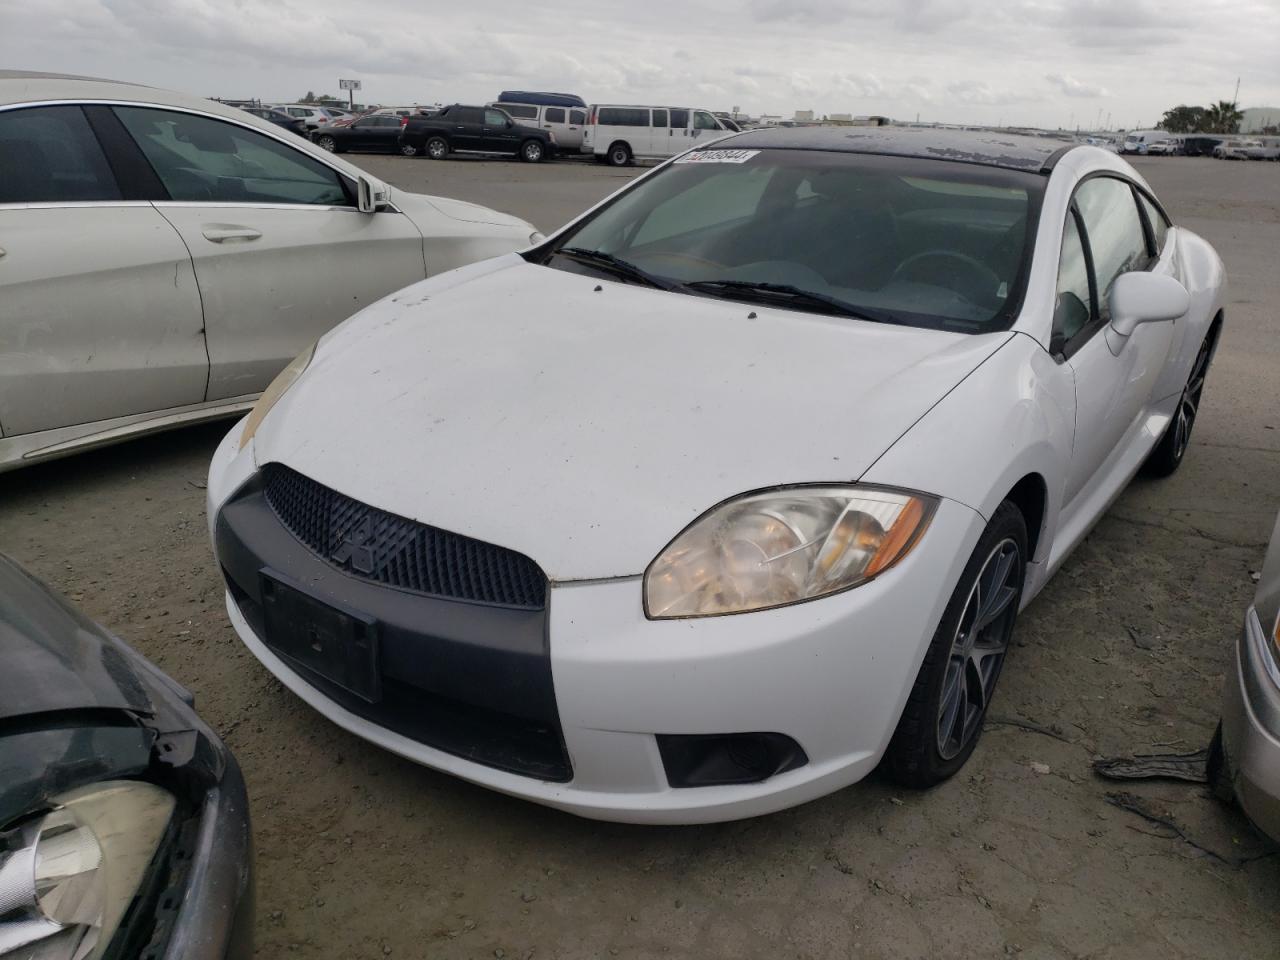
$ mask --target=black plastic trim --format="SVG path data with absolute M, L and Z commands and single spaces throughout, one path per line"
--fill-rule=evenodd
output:
M 305 682 L 348 711 L 418 742 L 487 766 L 556 783 L 571 780 L 572 768 L 564 745 L 554 691 L 545 609 L 517 609 L 417 594 L 350 576 L 313 553 L 284 526 L 263 496 L 261 474 L 256 474 L 225 503 L 215 523 L 215 548 L 232 597 L 255 634 L 264 640 L 260 571 L 267 567 L 285 574 L 318 600 L 368 615 L 378 623 L 381 697 L 373 704 L 349 692 L 306 666 L 277 652 Z
M 808 758 L 802 746 L 786 734 L 765 732 L 704 735 L 679 735 L 659 734 L 656 738 L 669 785 L 674 788 L 756 783 L 808 764 Z

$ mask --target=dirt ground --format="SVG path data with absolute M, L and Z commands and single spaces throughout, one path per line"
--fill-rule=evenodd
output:
M 1107 802 L 1118 786 L 1091 775 L 1095 755 L 1194 749 L 1207 743 L 1216 721 L 1223 673 L 1280 500 L 1279 321 L 1280 165 L 1171 158 L 1140 163 L 1174 218 L 1214 241 L 1226 261 L 1232 283 L 1226 329 L 1187 462 L 1169 481 L 1136 481 L 1023 617 L 982 743 L 961 776 L 927 793 L 900 792 L 876 778 L 796 809 L 752 821 L 692 828 L 638 828 L 589 822 L 472 787 L 369 746 L 336 728 L 285 690 L 240 646 L 228 625 L 207 538 L 202 489 L 207 460 L 226 425 L 188 429 L 0 477 L 0 545 L 196 692 L 198 707 L 238 754 L 250 787 L 257 846 L 259 955 L 324 958 L 860 958 L 1258 958 L 1280 957 L 1280 856 L 1201 786 L 1141 782 L 1128 789 L 1148 809 L 1175 821 L 1184 837 Z M 473 199 L 517 212 L 547 230 L 622 183 L 628 174 L 593 166 L 396 159 L 360 159 L 370 170 L 405 187 Z

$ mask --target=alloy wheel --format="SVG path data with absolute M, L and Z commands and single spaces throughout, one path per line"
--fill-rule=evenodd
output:
M 1198 353 L 1190 376 L 1179 403 L 1175 421 L 1174 452 L 1175 459 L 1181 459 L 1189 444 L 1189 440 L 1199 406 L 1207 372 L 1210 347 L 1207 339 Z
M 1014 539 L 1006 538 L 998 543 L 989 554 L 971 588 L 954 636 L 944 679 L 937 723 L 937 745 L 940 756 L 946 761 L 959 754 L 978 732 L 1007 650 L 1018 605 L 1023 563 L 1020 549 Z
M 442 159 L 445 155 L 447 149 L 445 143 L 440 140 L 432 140 L 427 146 L 427 152 L 432 159 Z
M 333 137 L 324 136 L 318 139 L 317 144 L 323 149 L 329 152 L 335 152 L 336 148 L 336 143 Z

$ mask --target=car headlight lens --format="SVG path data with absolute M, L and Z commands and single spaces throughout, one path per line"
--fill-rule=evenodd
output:
M 305 371 L 313 358 L 317 344 L 313 343 L 286 366 L 268 386 L 250 412 L 241 435 L 240 450 L 244 449 L 252 439 L 263 421 L 272 408 Z
M 546 236 L 539 231 L 534 231 L 529 236 L 529 243 L 534 246 L 538 245 L 546 240 Z
M 175 804 L 172 794 L 152 784 L 132 781 L 112 781 L 73 790 L 54 799 L 55 808 L 44 816 L 0 835 L 0 958 L 31 960 L 93 960 L 102 956 L 137 892 L 170 822 Z
M 906 556 L 927 527 L 938 502 L 934 497 L 868 487 L 814 486 L 752 494 L 719 505 L 690 525 L 654 560 L 644 576 L 645 615 L 652 619 L 712 616 L 764 609 L 804 601 L 839 592 L 870 580 Z

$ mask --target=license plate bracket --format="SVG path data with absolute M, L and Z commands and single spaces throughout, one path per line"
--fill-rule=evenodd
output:
M 381 699 L 381 683 L 378 624 L 376 619 L 353 610 L 342 608 L 312 595 L 284 576 L 270 569 L 263 569 L 259 572 L 266 645 L 291 659 L 370 704 Z

